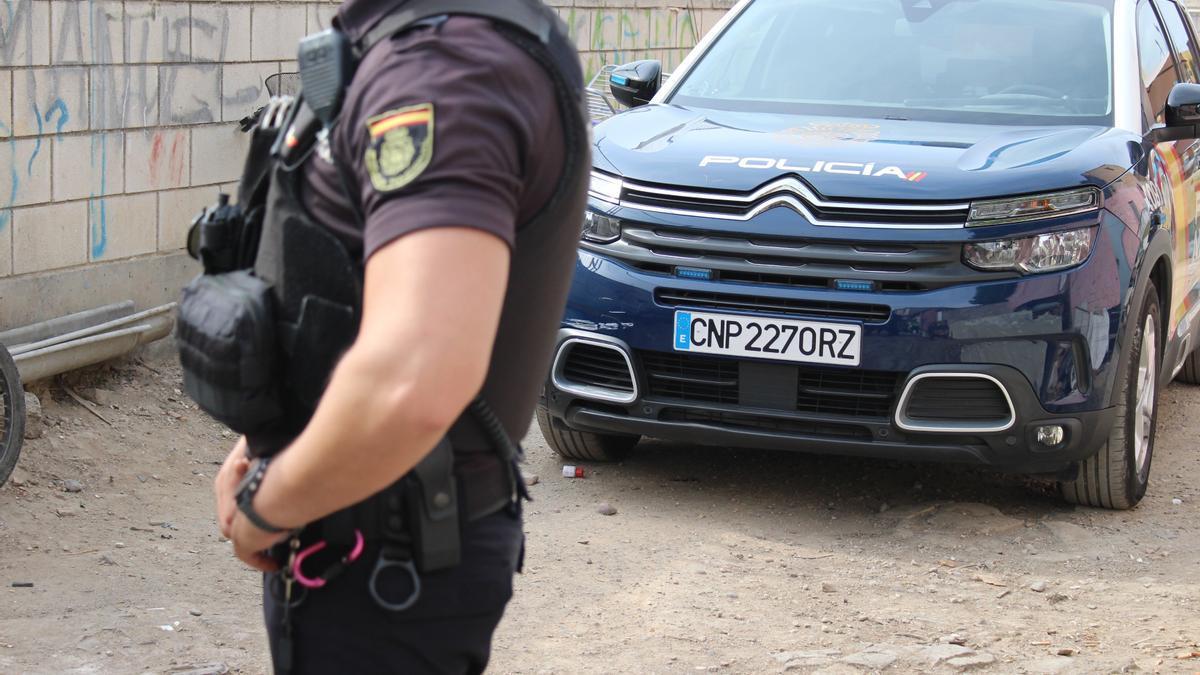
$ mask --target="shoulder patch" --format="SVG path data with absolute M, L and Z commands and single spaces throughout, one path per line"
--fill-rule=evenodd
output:
M 376 191 L 391 192 L 407 186 L 423 173 L 432 160 L 434 139 L 434 106 L 427 103 L 386 112 L 369 118 L 366 122 L 369 140 L 364 160 L 366 169 Z

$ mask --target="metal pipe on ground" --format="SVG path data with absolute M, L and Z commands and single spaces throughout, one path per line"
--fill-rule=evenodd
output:
M 113 304 L 45 321 L 0 332 L 0 343 L 9 346 L 23 345 L 48 339 L 58 335 L 67 334 L 133 314 L 135 305 L 131 299 L 123 302 Z
M 117 330 L 136 324 L 145 322 L 154 317 L 167 314 L 175 307 L 175 302 L 162 306 L 95 325 L 89 326 L 69 333 L 58 335 L 36 342 L 25 344 L 16 343 L 8 348 L 14 358 L 22 354 L 34 351 L 55 345 L 103 333 Z
M 80 337 L 66 342 L 58 342 L 13 356 L 22 381 L 27 382 L 43 379 L 88 366 L 97 364 L 125 354 L 140 346 L 165 337 L 170 334 L 174 324 L 170 309 L 175 305 L 167 305 L 144 313 L 148 316 L 138 324 Z

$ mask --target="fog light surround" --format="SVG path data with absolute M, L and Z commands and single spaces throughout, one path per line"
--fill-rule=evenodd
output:
M 583 240 L 595 243 L 604 244 L 613 242 L 621 237 L 621 221 L 617 219 L 594 211 L 588 210 L 585 215 L 581 236 Z
M 1060 425 L 1042 425 L 1035 428 L 1035 434 L 1037 443 L 1045 447 L 1050 448 L 1058 446 L 1062 444 L 1066 438 L 1066 431 L 1064 427 Z
M 1089 227 L 1080 229 L 1045 233 L 1019 238 L 967 243 L 963 248 L 963 260 L 967 265 L 983 271 L 1013 270 L 1028 274 L 1034 274 L 1065 270 L 1082 264 L 1091 255 L 1097 228 Z

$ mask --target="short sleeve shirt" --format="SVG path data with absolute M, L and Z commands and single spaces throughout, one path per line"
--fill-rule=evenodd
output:
M 549 363 L 552 333 L 560 318 L 581 222 L 551 223 L 537 217 L 556 194 L 566 161 L 566 137 L 554 80 L 534 58 L 485 19 L 457 16 L 424 22 L 369 49 L 348 88 L 340 116 L 329 137 L 327 153 L 318 151 L 305 163 L 301 198 L 310 215 L 340 237 L 351 254 L 366 262 L 373 253 L 413 231 L 442 227 L 472 227 L 491 233 L 511 246 L 510 276 L 492 361 L 482 393 L 514 439 L 524 436 Z M 462 474 L 492 470 L 498 461 L 492 447 L 462 418 L 450 432 Z M 352 40 L 364 34 L 401 1 L 348 0 L 339 11 L 339 23 Z M 565 239 L 573 245 L 549 258 L 546 243 Z
M 332 228 L 363 261 L 395 239 L 416 230 L 447 226 L 480 228 L 514 246 L 517 226 L 537 213 L 554 192 L 563 162 L 562 128 L 548 76 L 527 53 L 500 34 L 487 19 L 457 16 L 425 22 L 372 48 L 365 56 L 350 87 L 329 143 L 337 164 L 315 158 L 307 164 L 304 200 L 311 215 Z M 346 2 L 338 18 L 352 39 L 370 29 L 394 2 Z M 363 218 L 361 225 L 346 195 L 354 194 Z

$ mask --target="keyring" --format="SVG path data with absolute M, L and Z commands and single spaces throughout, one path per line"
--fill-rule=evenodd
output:
M 284 575 L 285 571 L 281 571 L 270 575 L 267 587 L 267 591 L 271 596 L 273 600 L 281 605 L 285 604 L 284 599 L 286 595 Z M 289 606 L 292 610 L 298 608 L 307 598 L 308 589 L 303 586 L 301 586 L 293 591 L 293 599 Z
M 372 597 L 379 606 L 387 611 L 400 612 L 405 611 L 413 606 L 419 599 L 421 592 L 421 582 L 415 566 L 411 560 L 389 560 L 381 554 L 369 580 L 368 589 Z M 377 589 L 378 576 L 385 570 L 394 567 L 407 571 L 413 584 L 413 590 L 410 596 L 404 601 L 400 603 L 391 603 L 383 599 Z

